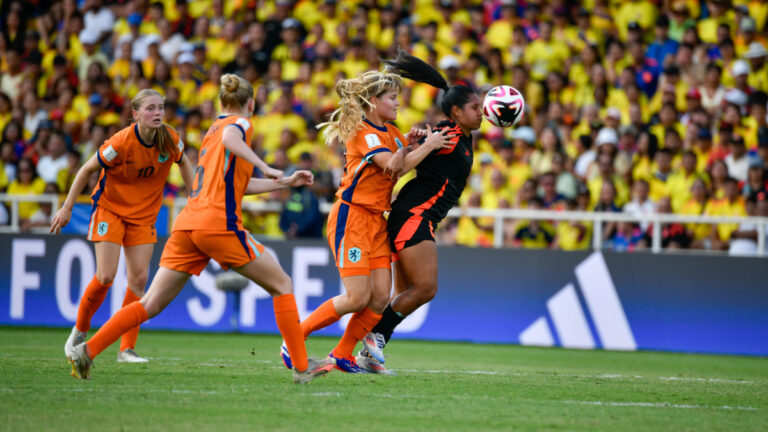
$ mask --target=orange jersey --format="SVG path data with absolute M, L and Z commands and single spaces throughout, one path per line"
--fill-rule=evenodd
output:
M 374 213 L 381 213 L 390 209 L 392 191 L 395 184 L 372 160 L 373 156 L 382 152 L 394 152 L 407 143 L 406 139 L 395 126 L 388 124 L 381 128 L 364 119 L 363 127 L 346 143 L 344 176 L 336 196 L 345 202 L 362 207 Z
M 154 224 L 162 203 L 163 189 L 173 162 L 181 162 L 185 145 L 171 128 L 164 126 L 171 134 L 175 145 L 170 155 L 164 156 L 159 152 L 156 145 L 144 143 L 139 134 L 137 124 L 132 124 L 109 138 L 98 150 L 97 157 L 102 167 L 99 181 L 92 194 L 92 213 L 99 206 L 119 216 L 126 222 L 139 225 Z
M 194 188 L 186 205 L 174 222 L 173 231 L 188 230 L 223 231 L 245 231 L 242 224 L 241 201 L 254 170 L 254 165 L 236 156 L 226 149 L 223 143 L 223 133 L 226 127 L 234 127 L 239 129 L 247 146 L 251 147 L 252 125 L 248 119 L 235 116 L 224 116 L 216 120 L 205 135 L 200 149 L 198 165 L 193 183 Z

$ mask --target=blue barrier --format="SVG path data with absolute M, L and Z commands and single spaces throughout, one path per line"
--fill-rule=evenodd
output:
M 435 299 L 408 318 L 398 329 L 396 337 L 585 348 L 664 350 L 691 352 L 768 355 L 768 293 L 763 286 L 768 277 L 768 267 L 763 259 L 723 257 L 481 249 L 440 247 L 439 293 Z M 75 320 L 79 296 L 96 271 L 92 245 L 79 236 L 0 236 L 0 287 L 0 325 L 71 326 Z M 146 324 L 145 328 L 221 332 L 232 331 L 233 298 L 215 289 L 214 278 L 220 269 L 213 261 L 200 276 L 191 278 L 178 298 L 161 314 Z M 327 246 L 322 242 L 264 242 L 294 281 L 297 304 L 302 318 L 342 289 Z M 270 297 L 252 282 L 240 295 L 238 331 L 277 333 Z M 110 294 L 92 322 L 97 327 L 121 306 L 126 285 L 123 259 Z M 319 332 L 326 335 L 341 335 L 347 320 Z M 152 260 L 150 274 L 156 271 L 164 239 L 159 241 Z

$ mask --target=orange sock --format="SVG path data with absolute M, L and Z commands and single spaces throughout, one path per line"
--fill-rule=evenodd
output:
M 123 351 L 127 349 L 134 349 L 138 335 L 140 326 L 135 326 L 137 327 L 131 329 L 127 332 L 122 335 L 121 340 L 120 351 Z M 128 286 L 126 293 L 122 306 L 123 308 L 132 303 L 141 300 L 135 293 L 133 293 Z
M 311 315 L 301 322 L 301 328 L 305 339 L 312 333 L 317 330 L 327 327 L 340 319 L 340 317 L 336 311 L 331 298 L 318 307 Z
M 79 303 L 78 312 L 76 323 L 76 328 L 82 332 L 87 332 L 90 328 L 91 319 L 103 302 L 111 284 L 105 285 L 101 284 L 95 276 L 87 286 L 84 294 Z
M 345 332 L 333 352 L 335 356 L 340 358 L 351 356 L 354 349 L 358 341 L 362 340 L 376 325 L 383 315 L 377 314 L 367 307 L 361 311 L 356 312 L 349 321 Z
M 148 319 L 148 315 L 143 305 L 139 302 L 133 302 L 133 303 L 121 309 L 101 327 L 91 339 L 86 342 L 88 348 L 92 359 L 94 358 L 118 339 L 122 334 L 139 325 Z
M 308 368 L 307 354 L 298 314 L 295 298 L 293 294 L 286 294 L 273 297 L 273 306 L 276 320 L 279 330 L 285 341 L 295 369 L 299 371 L 304 371 Z

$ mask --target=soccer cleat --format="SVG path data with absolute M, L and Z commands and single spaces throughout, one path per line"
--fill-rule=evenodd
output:
M 68 337 L 64 347 L 67 360 L 71 357 L 71 354 L 75 347 L 76 346 L 85 341 L 87 333 L 79 331 L 76 326 L 73 326 L 70 334 Z
M 316 378 L 329 372 L 333 366 L 333 361 L 329 359 L 319 360 L 308 358 L 308 368 L 304 371 L 297 371 L 294 367 L 293 374 L 294 383 L 305 384 Z
M 395 373 L 388 370 L 382 365 L 376 361 L 372 356 L 366 355 L 361 351 L 356 358 L 357 365 L 368 373 L 376 374 L 389 375 L 396 375 Z
M 139 356 L 134 350 L 130 348 L 119 352 L 118 351 L 117 362 L 124 363 L 141 363 L 148 362 L 148 359 Z
M 369 332 L 363 339 L 363 343 L 366 348 L 371 355 L 379 362 L 384 365 L 385 359 L 383 352 L 383 348 L 387 344 L 383 335 L 379 333 Z
M 280 353 L 281 357 L 286 368 L 291 369 L 293 368 L 292 363 L 288 349 L 286 344 L 284 340 L 281 346 Z
M 86 343 L 81 343 L 74 347 L 70 355 L 69 361 L 72 367 L 71 376 L 77 379 L 89 379 L 90 377 L 89 371 L 93 364 L 86 351 Z
M 328 358 L 335 362 L 335 368 L 343 372 L 350 373 L 368 373 L 364 369 L 358 366 L 356 362 L 355 357 L 351 356 L 345 357 L 336 357 L 332 351 Z

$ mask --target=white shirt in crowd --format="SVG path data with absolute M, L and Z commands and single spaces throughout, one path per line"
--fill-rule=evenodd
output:
M 97 10 L 99 11 L 90 10 L 86 12 L 83 18 L 84 20 L 84 27 L 90 31 L 95 31 L 97 35 L 106 32 L 111 32 L 115 24 L 115 17 L 112 11 L 106 7 L 102 7 Z
M 742 256 L 753 256 L 757 254 L 757 241 L 752 239 L 740 238 L 735 238 L 730 240 L 729 255 Z M 744 222 L 739 225 L 739 231 L 746 231 L 757 230 L 756 224 L 749 222 Z M 766 226 L 762 234 L 766 239 L 766 248 L 768 251 L 768 226 Z
M 574 171 L 579 177 L 584 178 L 586 177 L 590 165 L 596 160 L 597 154 L 594 150 L 589 150 L 584 153 L 578 157 L 574 166 Z
M 30 133 L 31 137 L 35 135 L 39 126 L 41 122 L 48 119 L 48 113 L 44 110 L 40 109 L 33 115 L 29 113 L 25 114 L 23 126 L 24 130 Z
M 634 216 L 648 215 L 656 213 L 656 204 L 648 198 L 642 203 L 635 199 L 625 205 L 623 211 Z M 650 224 L 649 222 L 641 222 L 640 227 L 643 231 L 647 230 Z
M 37 174 L 47 183 L 56 183 L 60 170 L 68 168 L 67 154 L 63 154 L 55 159 L 49 155 L 41 157 L 37 165 Z
M 727 166 L 729 175 L 739 181 L 746 181 L 747 179 L 750 160 L 748 153 L 745 153 L 741 158 L 735 159 L 732 154 L 728 154 L 725 159 L 725 162 Z
M 182 46 L 185 44 L 186 40 L 181 34 L 175 33 L 168 40 L 161 42 L 159 47 L 159 51 L 161 55 L 166 62 L 170 64 L 175 64 L 175 60 L 176 56 L 181 50 Z

